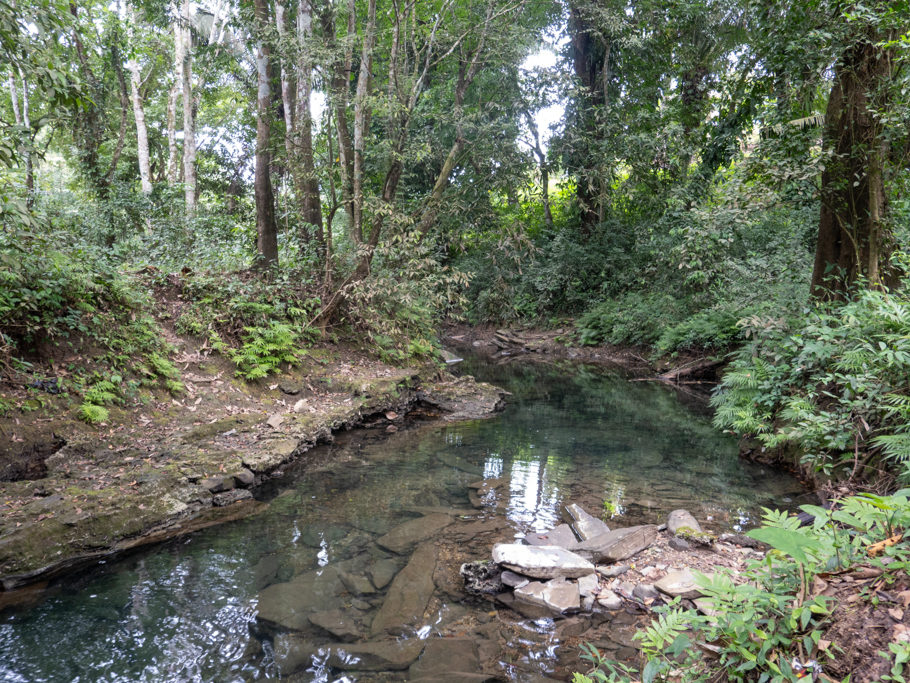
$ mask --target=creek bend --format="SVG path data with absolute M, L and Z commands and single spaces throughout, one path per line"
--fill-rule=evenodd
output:
M 12 682 L 103 681 L 326 681 L 434 679 L 433 671 L 420 667 L 423 660 L 445 661 L 510 680 L 566 679 L 578 665 L 577 635 L 558 620 L 525 618 L 504 607 L 464 598 L 458 571 L 462 562 L 488 559 L 493 543 L 552 528 L 559 522 L 560 505 L 576 501 L 595 514 L 605 513 L 616 526 L 663 522 L 671 509 L 687 508 L 711 531 L 739 530 L 757 523 L 762 506 L 790 507 L 802 489 L 790 476 L 738 460 L 735 441 L 714 431 L 702 402 L 686 400 L 670 388 L 647 382 L 630 382 L 621 372 L 585 366 L 489 365 L 469 360 L 463 370 L 513 392 L 506 410 L 492 419 L 458 423 L 423 423 L 389 435 L 363 430 L 343 435 L 256 492 L 269 505 L 258 514 L 165 543 L 57 582 L 36 605 L 11 608 L 0 614 L 0 680 Z M 419 614 L 391 614 L 408 623 L 391 654 L 388 634 L 372 632 L 398 572 L 413 572 L 414 593 L 430 596 Z M 607 640 L 598 644 L 623 656 L 638 617 L 619 612 L 612 615 Z M 429 520 L 413 538 L 403 537 L 392 551 L 375 541 L 417 518 Z M 502 476 L 509 483 L 475 505 L 470 501 L 468 483 Z M 413 600 L 405 593 L 387 613 L 406 611 Z M 409 658 L 432 644 L 427 656 L 409 667 Z M 382 642 L 378 656 L 370 651 L 373 641 Z M 360 658 L 345 655 L 343 645 Z

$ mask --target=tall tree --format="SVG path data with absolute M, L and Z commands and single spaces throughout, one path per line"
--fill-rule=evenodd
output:
M 150 194 L 152 190 L 149 145 L 142 91 L 142 81 L 140 67 L 138 61 L 134 58 L 127 61 L 127 68 L 130 73 L 131 94 L 137 137 L 137 152 L 140 175 L 141 189 L 144 194 Z
M 274 208 L 274 199 L 271 178 L 271 119 L 272 115 L 271 64 L 271 50 L 268 37 L 270 20 L 268 0 L 254 0 L 255 25 L 258 44 L 256 50 L 257 96 L 256 119 L 257 123 L 254 189 L 256 209 L 257 249 L 264 266 L 278 264 L 277 226 Z
M 895 77 L 900 66 L 893 47 L 885 47 L 897 38 L 896 26 L 881 27 L 874 25 L 860 26 L 834 67 L 834 77 L 825 114 L 823 144 L 827 160 L 821 178 L 821 207 L 812 283 L 813 295 L 823 298 L 842 296 L 847 289 L 861 278 L 873 286 L 892 285 L 895 279 L 889 263 L 895 242 L 888 220 L 888 191 L 886 186 L 891 152 L 884 113 L 890 111 L 895 101 Z
M 190 0 L 183 0 L 180 24 L 180 38 L 183 50 L 179 53 L 182 58 L 181 69 L 181 77 L 183 96 L 183 169 L 185 205 L 187 216 L 195 214 L 197 189 L 196 166 L 195 117 L 195 107 L 193 91 L 192 40 L 192 16 L 190 4 Z

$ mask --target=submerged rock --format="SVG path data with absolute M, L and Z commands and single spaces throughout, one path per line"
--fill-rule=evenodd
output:
M 328 655 L 327 664 L 335 668 L 343 670 L 368 671 L 403 670 L 408 668 L 420 655 L 424 647 L 424 643 L 417 639 L 404 641 L 389 640 L 329 646 L 326 650 Z
M 361 634 L 356 622 L 340 609 L 334 609 L 310 614 L 308 618 L 312 624 L 329 633 L 342 641 L 353 641 L 360 638 Z
M 371 582 L 366 576 L 345 571 L 339 571 L 339 578 L 351 594 L 355 596 L 362 595 L 369 595 L 375 593 L 376 589 Z
M 337 605 L 339 595 L 343 592 L 344 588 L 334 567 L 329 566 L 319 571 L 311 571 L 294 577 L 291 581 L 272 585 L 260 592 L 258 596 L 258 610 L 257 617 L 260 622 L 284 630 L 298 631 L 307 628 L 310 624 L 308 616 L 315 612 L 330 610 Z
M 376 541 L 379 546 L 396 553 L 402 554 L 415 545 L 430 538 L 446 527 L 453 523 L 453 518 L 443 514 L 432 514 L 426 516 L 410 520 L 394 528 Z
M 380 590 L 386 586 L 392 581 L 399 570 L 399 564 L 391 559 L 380 559 L 373 564 L 369 571 L 369 575 L 374 586 Z
M 493 547 L 493 561 L 520 574 L 534 578 L 552 579 L 561 577 L 575 578 L 589 574 L 595 571 L 594 565 L 583 557 L 558 546 L 530 546 L 522 544 L 513 544 L 499 543 Z
M 427 640 L 424 650 L 419 659 L 409 667 L 409 680 L 414 681 L 424 680 L 437 682 L 448 681 L 483 681 L 490 678 L 482 673 L 479 659 L 474 640 L 467 638 L 432 638 Z
M 570 525 L 580 540 L 585 541 L 610 531 L 609 527 L 607 524 L 586 512 L 583 508 L 576 504 L 569 504 L 564 507 L 563 512 L 563 516 Z
M 436 556 L 435 547 L 431 544 L 425 544 L 418 547 L 407 564 L 396 576 L 389 588 L 384 602 L 374 619 L 371 628 L 371 634 L 375 636 L 383 632 L 400 633 L 408 626 L 414 624 L 422 619 L 435 587 L 433 576 L 436 564 Z

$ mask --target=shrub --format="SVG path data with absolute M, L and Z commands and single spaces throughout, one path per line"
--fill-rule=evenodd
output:
M 771 546 L 763 560 L 753 561 L 737 579 L 719 571 L 713 578 L 701 576 L 699 582 L 710 618 L 693 609 L 682 609 L 678 599 L 660 609 L 655 620 L 634 637 L 641 643 L 645 664 L 639 673 L 635 667 L 606 659 L 591 645 L 584 646 L 582 658 L 592 663 L 592 671 L 575 674 L 574 683 L 610 682 L 617 683 L 668 681 L 690 682 L 715 680 L 785 682 L 799 679 L 791 664 L 795 657 L 804 663 L 810 653 L 823 665 L 836 655 L 835 648 L 818 646 L 834 609 L 833 599 L 812 592 L 814 578 L 824 572 L 836 572 L 860 562 L 869 562 L 885 574 L 883 580 L 904 574 L 910 560 L 910 548 L 905 544 L 887 546 L 884 559 L 869 558 L 868 547 L 891 537 L 910 522 L 910 488 L 885 497 L 866 494 L 843 499 L 838 509 L 830 511 L 817 506 L 802 506 L 815 520 L 811 526 L 801 527 L 798 518 L 777 511 L 765 510 L 762 527 L 747 534 Z M 890 658 L 899 677 L 905 660 L 906 647 L 884 655 Z
M 801 462 L 826 475 L 855 480 L 874 475 L 883 463 L 904 480 L 910 479 L 910 299 L 904 294 L 862 288 L 848 301 L 816 305 L 793 319 L 753 317 L 740 322 L 748 343 L 737 352 L 712 403 L 716 407 L 715 425 L 738 434 L 755 436 L 767 449 L 779 449 L 792 446 L 802 454 Z

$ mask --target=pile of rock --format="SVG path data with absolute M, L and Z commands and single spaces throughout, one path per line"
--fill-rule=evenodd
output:
M 665 526 L 643 525 L 611 530 L 605 522 L 591 515 L 578 505 L 570 504 L 563 508 L 564 523 L 547 532 L 528 534 L 521 543 L 498 543 L 492 549 L 493 566 L 483 563 L 463 565 L 462 572 L 469 590 L 476 592 L 495 593 L 498 600 L 529 616 L 539 616 L 592 611 L 597 607 L 608 610 L 621 609 L 624 599 L 650 604 L 663 597 L 697 598 L 700 594 L 692 572 L 687 569 L 669 572 L 653 583 L 630 583 L 617 578 L 630 569 L 628 565 L 614 564 L 633 557 L 656 541 L 659 533 L 665 529 L 682 545 L 693 541 L 699 544 L 709 544 L 712 537 L 704 532 L 691 514 L 684 510 L 672 511 Z

